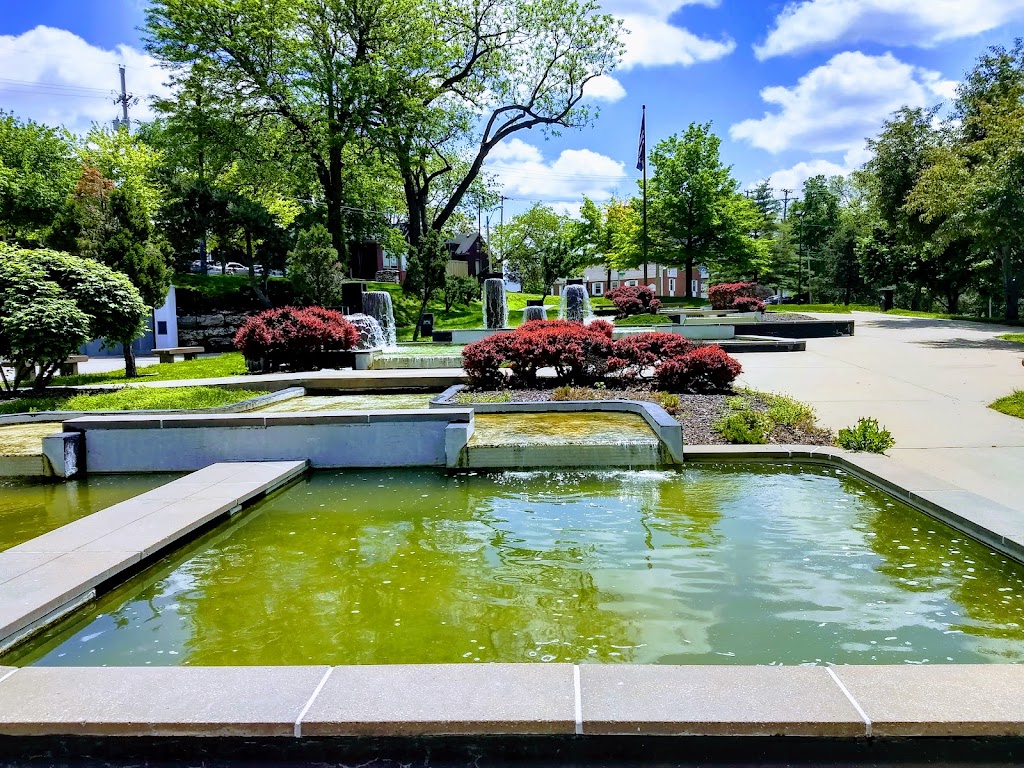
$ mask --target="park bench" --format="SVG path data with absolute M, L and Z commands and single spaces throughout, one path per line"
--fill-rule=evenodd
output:
M 193 360 L 197 359 L 198 355 L 205 351 L 204 347 L 198 346 L 162 348 L 152 350 L 153 354 L 158 356 L 160 363 L 173 363 L 176 356 L 181 356 L 185 360 Z
M 79 364 L 89 361 L 89 357 L 85 355 L 70 355 L 59 365 L 59 376 L 77 375 L 79 372 Z M 7 367 L 13 367 L 14 365 L 11 361 L 0 360 L 0 365 Z

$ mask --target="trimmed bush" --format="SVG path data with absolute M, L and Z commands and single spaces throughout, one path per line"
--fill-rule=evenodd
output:
M 741 312 L 764 312 L 766 305 L 760 300 L 754 297 L 740 296 L 733 300 L 731 308 Z
M 764 414 L 749 410 L 741 410 L 728 414 L 714 423 L 714 430 L 730 443 L 735 444 L 766 444 L 773 425 L 771 419 Z
M 359 342 L 358 330 L 339 312 L 318 307 L 303 308 L 285 307 L 265 311 L 248 318 L 235 334 L 234 343 L 243 354 L 250 370 L 256 372 L 270 372 L 286 367 L 291 370 L 310 370 L 322 367 L 331 362 L 332 353 L 348 351 Z
M 756 299 L 756 284 L 751 282 L 739 282 L 737 283 L 725 283 L 712 286 L 709 290 L 709 299 L 713 308 L 717 310 L 732 309 L 736 299 L 743 297 Z
M 712 393 L 729 391 L 733 382 L 742 371 L 740 363 L 725 352 L 719 345 L 700 346 L 685 355 L 667 360 L 655 368 L 655 377 L 660 389 L 671 392 Z
M 606 292 L 605 297 L 614 304 L 618 312 L 618 317 L 623 318 L 634 315 L 647 314 L 656 314 L 661 306 L 661 301 L 655 297 L 654 291 L 645 286 L 622 286 Z
M 620 377 L 627 380 L 643 379 L 645 369 L 651 369 L 670 359 L 680 357 L 692 351 L 695 347 L 689 340 L 676 334 L 652 332 L 635 334 L 615 341 L 612 348 L 612 356 L 609 360 L 609 369 L 619 373 Z
M 562 384 L 587 385 L 600 380 L 607 370 L 612 343 L 612 327 L 608 322 L 596 321 L 588 325 L 567 321 L 554 320 L 550 321 L 531 321 L 508 333 L 495 334 L 481 341 L 466 346 L 463 350 L 463 366 L 474 388 L 493 388 L 502 386 L 505 382 L 501 368 L 508 367 L 516 385 L 528 387 L 536 385 L 539 368 L 554 368 L 557 381 Z

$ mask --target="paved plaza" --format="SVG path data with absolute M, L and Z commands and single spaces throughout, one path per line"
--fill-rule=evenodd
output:
M 758 389 L 783 393 L 814 406 L 822 424 L 835 430 L 852 424 L 861 416 L 875 417 L 894 434 L 897 444 L 889 453 L 894 459 L 930 473 L 969 490 L 1024 512 L 1024 421 L 986 408 L 991 401 L 1024 387 L 1024 347 L 995 338 L 999 335 L 1021 330 L 1000 326 L 855 312 L 856 334 L 853 338 L 809 340 L 804 354 L 737 354 L 745 369 L 740 383 Z

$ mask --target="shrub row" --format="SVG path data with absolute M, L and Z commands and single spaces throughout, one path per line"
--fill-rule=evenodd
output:
M 308 370 L 326 366 L 331 355 L 349 350 L 359 341 L 358 330 L 339 312 L 318 307 L 301 308 L 285 307 L 265 311 L 249 317 L 236 333 L 234 343 L 243 354 L 251 371 L 268 372 L 286 368 L 293 370 Z
M 591 385 L 612 376 L 620 380 L 633 382 L 643 380 L 647 371 L 653 370 L 653 377 L 659 388 L 674 392 L 714 392 L 727 390 L 741 371 L 741 365 L 718 346 L 695 346 L 688 340 L 675 334 L 643 333 L 612 341 L 612 325 L 598 320 L 587 325 L 564 321 L 531 321 L 512 332 L 496 334 L 463 348 L 463 363 L 471 386 L 477 389 L 499 389 L 511 384 L 520 387 L 532 387 L 538 384 L 538 371 L 542 368 L 554 368 L 556 384 L 582 386 Z
M 645 314 L 654 314 L 658 312 L 661 306 L 661 301 L 655 297 L 654 291 L 645 286 L 621 286 L 607 292 L 604 296 L 614 304 L 618 312 L 618 317 L 622 318 L 634 315 Z

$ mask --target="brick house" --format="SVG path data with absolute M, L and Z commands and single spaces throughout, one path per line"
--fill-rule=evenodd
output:
M 450 258 L 446 274 L 453 275 L 474 277 L 481 280 L 491 276 L 490 267 L 489 250 L 486 243 L 479 232 L 471 232 L 446 240 L 446 245 L 449 250 Z

